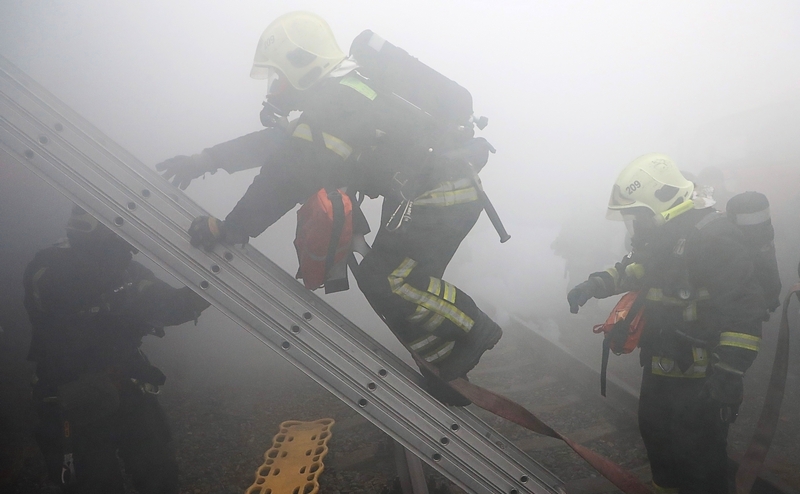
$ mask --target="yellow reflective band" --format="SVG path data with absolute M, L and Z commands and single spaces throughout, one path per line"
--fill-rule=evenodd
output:
M 322 134 L 324 142 L 326 148 L 339 156 L 344 160 L 348 159 L 352 152 L 352 147 L 340 139 L 327 133 L 323 132 Z M 292 134 L 292 137 L 300 138 L 309 142 L 313 142 L 313 137 L 312 132 L 308 124 L 303 123 L 298 125 Z
M 451 341 L 442 346 L 438 351 L 430 355 L 424 357 L 425 360 L 430 363 L 434 363 L 447 357 L 451 352 L 454 346 L 454 342 Z
M 388 280 L 393 291 L 404 283 L 404 279 L 409 275 L 417 263 L 413 259 L 407 258 L 389 275 Z
M 428 335 L 430 336 L 425 336 L 413 342 L 409 345 L 411 349 L 419 352 L 420 350 L 425 348 L 438 341 L 440 338 L 434 335 Z
M 415 304 L 420 305 L 434 312 L 443 316 L 451 321 L 466 332 L 470 330 L 474 324 L 473 320 L 463 312 L 451 304 L 431 295 L 426 292 L 421 291 L 407 284 L 403 284 L 402 286 L 392 289 L 393 292 L 402 298 Z
M 645 271 L 643 265 L 639 263 L 633 263 L 625 267 L 625 272 L 626 276 L 633 277 L 637 279 L 641 279 L 644 275 Z
M 663 303 L 664 305 L 685 306 L 695 303 L 697 301 L 702 301 L 710 298 L 710 294 L 706 288 L 701 288 L 698 290 L 696 295 L 688 300 L 684 300 L 673 297 L 664 296 L 662 289 L 658 288 L 650 288 L 646 296 L 647 300 Z
M 309 142 L 313 142 L 313 138 L 311 130 L 308 124 L 299 124 L 292 133 L 292 137 L 296 137 L 305 140 Z
M 686 307 L 683 312 L 683 319 L 688 322 L 697 320 L 697 306 L 696 302 L 690 302 Z
M 430 318 L 423 326 L 427 331 L 433 331 L 439 327 L 445 319 L 441 314 L 434 313 Z
M 444 292 L 443 299 L 451 303 L 455 303 L 456 295 L 456 290 L 454 286 L 448 282 L 444 282 Z
M 664 222 L 670 221 L 672 219 L 694 208 L 694 202 L 691 200 L 687 200 L 676 206 L 668 210 L 661 213 L 661 216 Z
M 760 349 L 761 338 L 759 337 L 743 333 L 729 332 L 724 332 L 720 334 L 719 346 L 729 346 L 741 348 L 758 352 Z
M 421 321 L 430 314 L 429 310 L 418 305 L 415 311 L 408 319 L 411 322 L 417 323 Z
M 429 281 L 428 292 L 436 296 L 440 296 L 441 292 L 442 280 L 430 276 Z M 426 307 L 418 306 L 413 315 L 409 319 L 410 322 L 418 323 L 431 313 Z M 440 325 L 443 319 L 440 315 L 436 314 L 424 325 L 425 329 L 431 331 Z
M 605 270 L 606 274 L 607 273 L 612 277 L 615 289 L 619 289 L 619 273 L 615 267 L 612 267 Z
M 470 330 L 475 323 L 472 319 L 452 304 L 436 296 L 424 291 L 419 290 L 406 283 L 405 279 L 417 264 L 414 260 L 407 258 L 389 275 L 388 279 L 392 292 L 404 299 L 443 316 L 451 321 L 466 332 Z
M 418 199 L 414 201 L 414 205 L 431 206 L 439 206 L 443 207 L 473 202 L 479 198 L 475 187 L 471 188 L 447 192 L 434 192 L 426 193 Z
M 373 100 L 377 97 L 377 93 L 359 78 L 352 75 L 348 75 L 341 80 L 340 84 L 351 88 L 355 90 L 364 96 L 371 100 Z
M 439 278 L 430 277 L 428 289 L 428 292 L 436 296 L 441 296 L 441 288 L 442 280 L 438 279 Z
M 462 179 L 455 182 L 445 182 L 441 184 L 436 188 L 426 192 L 414 200 L 414 205 L 443 206 L 448 206 L 476 201 L 479 197 L 477 192 L 470 179 Z
M 651 362 L 651 370 L 654 375 L 681 378 L 702 378 L 706 376 L 708 364 L 708 354 L 706 350 L 702 348 L 694 347 L 692 349 L 694 362 L 692 366 L 688 368 L 686 372 L 682 372 L 674 360 L 666 357 L 653 356 Z
M 327 149 L 331 150 L 336 154 L 340 156 L 343 160 L 347 160 L 352 152 L 352 147 L 340 139 L 336 137 L 323 132 L 323 138 Z

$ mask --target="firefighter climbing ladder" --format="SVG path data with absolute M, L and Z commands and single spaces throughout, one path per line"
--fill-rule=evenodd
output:
M 95 216 L 176 278 L 202 295 L 218 309 L 445 476 L 469 492 L 514 494 L 563 492 L 562 482 L 467 410 L 445 407 L 417 386 L 422 377 L 251 246 L 219 246 L 211 253 L 190 247 L 186 231 L 194 217 L 205 214 L 201 208 L 11 64 L 0 55 L 0 162 L 16 162 L 26 167 Z

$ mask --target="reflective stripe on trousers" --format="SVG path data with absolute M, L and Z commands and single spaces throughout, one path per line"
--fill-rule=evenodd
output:
M 413 313 L 407 317 L 408 321 L 420 326 L 429 332 L 433 332 L 447 319 L 466 333 L 474 326 L 474 321 L 462 311 L 455 306 L 456 296 L 456 288 L 451 284 L 438 278 L 430 277 L 427 291 L 422 291 L 404 282 L 418 263 L 407 257 L 388 277 L 392 292 L 417 306 Z M 454 347 L 454 342 L 432 334 L 427 334 L 410 343 L 410 347 L 429 362 L 434 363 L 447 357 Z

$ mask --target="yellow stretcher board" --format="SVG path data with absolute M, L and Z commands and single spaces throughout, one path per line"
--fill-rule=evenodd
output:
M 272 446 L 264 454 L 264 463 L 256 470 L 254 483 L 246 490 L 244 494 L 316 494 L 319 489 L 318 477 L 324 469 L 323 459 L 328 451 L 327 443 L 331 436 L 331 428 L 336 421 L 326 418 L 310 422 L 288 421 L 281 423 L 279 433 L 274 437 Z

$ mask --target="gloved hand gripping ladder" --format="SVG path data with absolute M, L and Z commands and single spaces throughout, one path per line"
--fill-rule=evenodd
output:
M 28 168 L 100 220 L 183 283 L 193 288 L 221 311 L 441 473 L 471 493 L 563 493 L 561 481 L 468 411 L 446 407 L 419 388 L 421 376 L 249 245 L 239 249 L 219 245 L 212 253 L 190 247 L 186 231 L 193 218 L 206 213 L 198 206 L 0 56 L 0 163 L 16 162 Z

